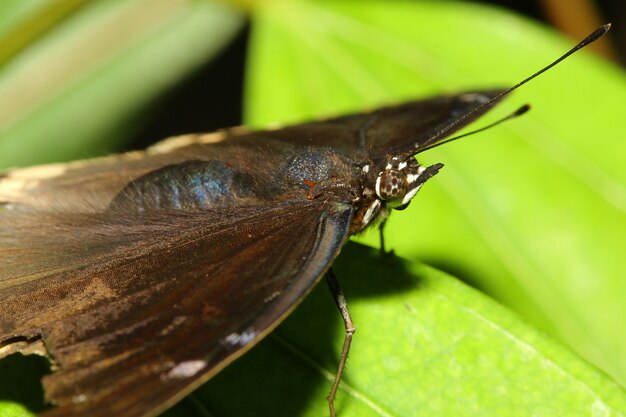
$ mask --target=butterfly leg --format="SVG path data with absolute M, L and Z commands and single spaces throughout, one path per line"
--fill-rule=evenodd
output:
M 334 407 L 334 402 L 336 395 L 345 367 L 353 336 L 355 332 L 355 327 L 350 315 L 345 298 L 332 269 L 330 269 L 326 275 L 326 279 L 335 302 L 343 318 L 345 329 L 345 337 L 337 372 L 330 391 L 327 397 L 331 417 L 335 417 L 336 415 Z
M 391 256 L 391 258 L 394 254 L 394 250 L 392 249 L 388 251 L 386 249 L 385 245 L 384 232 L 384 228 L 386 224 L 387 220 L 388 219 L 385 219 L 380 223 L 379 228 L 380 250 L 381 255 L 386 256 Z
M 380 248 L 382 255 L 386 255 L 387 253 L 385 248 L 384 235 L 384 227 L 386 223 L 387 219 L 385 219 L 380 223 L 379 228 Z

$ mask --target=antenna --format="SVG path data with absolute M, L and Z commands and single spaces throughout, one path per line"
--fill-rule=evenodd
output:
M 429 150 L 456 140 L 472 135 L 489 129 L 504 122 L 518 117 L 524 114 L 532 108 L 529 104 L 525 104 L 512 113 L 492 123 L 485 126 L 463 134 L 450 138 L 444 140 L 436 143 L 425 149 Z
M 594 31 L 570 50 L 554 61 L 528 77 L 509 88 L 501 92 L 479 106 L 461 116 L 448 125 L 443 128 L 430 138 L 428 143 L 433 143 L 451 130 L 487 107 L 492 105 L 499 100 L 510 93 L 553 67 L 580 49 L 594 42 L 607 33 L 611 26 L 608 22 Z M 524 106 L 512 114 L 500 120 L 485 127 L 466 134 L 437 143 L 432 146 L 424 145 L 417 152 L 421 152 L 427 149 L 431 149 L 437 146 L 486 129 L 494 126 L 504 121 L 518 116 L 526 112 L 530 106 Z

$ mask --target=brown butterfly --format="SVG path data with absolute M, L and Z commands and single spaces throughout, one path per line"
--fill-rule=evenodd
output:
M 511 88 L 436 97 L 358 114 L 267 131 L 251 132 L 237 128 L 210 134 L 190 135 L 169 139 L 143 151 L 84 161 L 9 171 L 0 176 L 0 357 L 16 352 L 43 354 L 51 360 L 54 372 L 43 379 L 46 400 L 55 405 L 44 416 L 151 416 L 167 408 L 251 348 L 280 323 L 327 272 L 348 237 L 406 207 L 422 185 L 440 170 L 442 164 L 422 167 L 413 156 L 450 140 L 444 138 L 487 112 L 508 93 L 603 34 L 610 28 L 606 24 L 553 64 Z M 330 409 L 349 349 L 353 327 L 341 292 L 332 273 L 326 275 L 348 330 L 338 374 L 330 396 Z

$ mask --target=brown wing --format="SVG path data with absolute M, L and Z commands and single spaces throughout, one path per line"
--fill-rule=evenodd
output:
M 502 92 L 496 89 L 472 92 L 465 94 L 435 96 L 427 99 L 412 101 L 406 103 L 380 108 L 368 113 L 345 116 L 331 121 L 342 125 L 347 129 L 359 132 L 359 140 L 364 139 L 366 148 L 373 156 L 383 159 L 387 156 L 395 156 L 401 154 L 413 154 L 424 150 L 469 124 L 486 113 L 502 100 L 496 101 L 485 107 L 446 132 L 443 136 L 438 136 L 441 130 L 448 127 L 462 116 L 479 107 Z
M 434 97 L 382 108 L 368 113 L 362 113 L 292 126 L 274 130 L 250 132 L 240 127 L 210 134 L 195 134 L 167 139 L 144 152 L 137 152 L 64 164 L 56 164 L 10 171 L 0 175 L 0 203 L 21 204 L 48 210 L 52 207 L 71 202 L 74 212 L 82 205 L 82 211 L 93 212 L 102 209 L 130 181 L 146 173 L 170 164 L 175 164 L 191 159 L 216 157 L 222 160 L 227 158 L 230 144 L 237 149 L 247 149 L 249 157 L 255 154 L 263 156 L 255 164 L 271 163 L 270 153 L 263 155 L 263 147 L 272 147 L 272 140 L 293 146 L 329 146 L 334 152 L 358 159 L 372 155 L 383 159 L 388 155 L 414 152 L 416 144 L 423 150 L 484 114 L 496 104 L 486 107 L 451 130 L 443 137 L 433 139 L 440 130 L 449 125 L 460 116 L 481 105 L 484 101 L 497 95 L 502 90 L 492 90 L 466 94 Z M 85 188 L 92 190 L 85 196 Z
M 134 417 L 155 415 L 199 385 L 247 350 L 278 324 L 324 274 L 346 238 L 352 211 L 346 204 L 313 202 L 282 203 L 276 207 L 239 207 L 236 212 L 219 211 L 155 213 L 133 218 L 117 218 L 88 214 L 67 218 L 60 214 L 17 214 L 7 211 L 0 218 L 0 356 L 16 350 L 31 351 L 42 341 L 57 370 L 43 380 L 47 400 L 57 405 L 44 416 Z M 54 235 L 40 236 L 33 225 L 45 222 Z
M 207 134 L 193 134 L 170 138 L 144 151 L 138 151 L 74 162 L 53 164 L 10 170 L 0 174 L 0 206 L 9 205 L 15 208 L 22 206 L 48 211 L 98 212 L 106 208 L 113 197 L 131 181 L 138 177 L 167 165 L 180 163 L 196 155 L 184 151 L 180 152 L 173 151 L 182 143 L 186 144 L 193 143 L 197 146 L 204 146 L 203 153 L 207 158 L 215 157 L 218 149 L 207 145 L 219 142 L 230 136 L 237 136 L 239 128 Z

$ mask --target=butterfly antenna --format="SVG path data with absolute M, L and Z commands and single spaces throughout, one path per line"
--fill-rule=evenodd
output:
M 490 106 L 510 93 L 553 67 L 574 53 L 590 44 L 594 42 L 607 33 L 612 24 L 608 23 L 601 26 L 570 50 L 554 61 L 528 77 L 509 88 L 501 92 L 472 110 L 466 113 L 436 133 L 428 142 L 433 143 L 447 133 L 473 116 L 481 112 L 485 108 Z M 485 127 L 464 135 L 450 139 L 432 146 L 427 145 L 416 152 L 420 152 L 460 138 L 470 134 L 479 132 L 496 125 L 511 118 L 516 117 L 526 112 L 530 107 L 524 106 L 514 113 L 503 119 Z
M 518 117 L 524 114 L 532 108 L 529 104 L 525 104 L 512 113 L 492 123 L 480 128 L 448 139 L 438 142 L 431 146 L 427 148 L 429 150 L 450 142 L 481 132 L 489 129 L 504 122 Z

